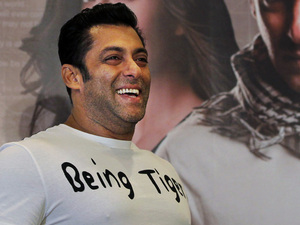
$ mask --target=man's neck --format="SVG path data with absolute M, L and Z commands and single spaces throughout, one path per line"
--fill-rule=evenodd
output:
M 103 137 L 115 139 L 120 140 L 126 140 L 131 141 L 133 136 L 134 130 L 134 128 L 120 131 L 120 128 L 118 131 L 114 131 L 117 129 L 110 129 L 94 121 L 85 116 L 79 116 L 77 111 L 72 110 L 71 114 L 68 118 L 65 124 L 73 128 L 81 131 L 87 133 Z

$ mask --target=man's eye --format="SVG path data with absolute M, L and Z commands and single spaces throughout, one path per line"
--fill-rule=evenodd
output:
M 142 67 L 146 66 L 148 63 L 148 59 L 144 57 L 139 57 L 141 58 L 138 58 L 135 60 L 138 65 Z
M 139 61 L 148 63 L 148 62 L 147 58 L 137 58 L 136 61 Z
M 104 60 L 104 62 L 112 65 L 116 65 L 119 64 L 122 59 L 121 57 L 117 56 L 108 56 L 110 57 L 106 57 Z
M 106 62 L 111 61 L 118 61 L 122 59 L 118 56 L 109 56 L 111 57 L 106 57 L 105 60 Z

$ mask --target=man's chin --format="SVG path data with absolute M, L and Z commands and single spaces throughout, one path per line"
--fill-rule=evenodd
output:
M 135 123 L 135 124 L 139 122 L 139 121 L 143 119 L 145 113 L 144 112 L 140 112 L 140 113 L 131 114 L 127 114 L 124 119 L 126 121 L 130 123 Z

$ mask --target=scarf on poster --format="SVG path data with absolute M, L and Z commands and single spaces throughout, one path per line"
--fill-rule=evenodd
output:
M 300 94 L 293 91 L 281 80 L 274 70 L 269 59 L 266 48 L 260 36 L 255 39 L 253 46 L 252 44 L 232 57 L 232 64 L 237 77 L 237 85 L 231 92 L 218 94 L 207 101 L 200 107 L 194 111 L 199 119 L 197 123 L 214 127 L 212 131 L 220 134 L 245 143 L 254 154 L 265 159 L 270 158 L 264 154 L 262 150 L 273 145 L 279 144 L 283 146 L 299 157 L 300 157 Z

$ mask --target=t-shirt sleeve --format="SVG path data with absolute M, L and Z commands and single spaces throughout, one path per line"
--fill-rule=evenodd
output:
M 45 195 L 42 178 L 41 178 L 37 167 L 29 152 L 21 146 L 14 144 L 11 144 L 1 147 L 0 152 L 0 224 L 23 224 L 21 225 L 41 224 L 44 216 L 45 206 Z

